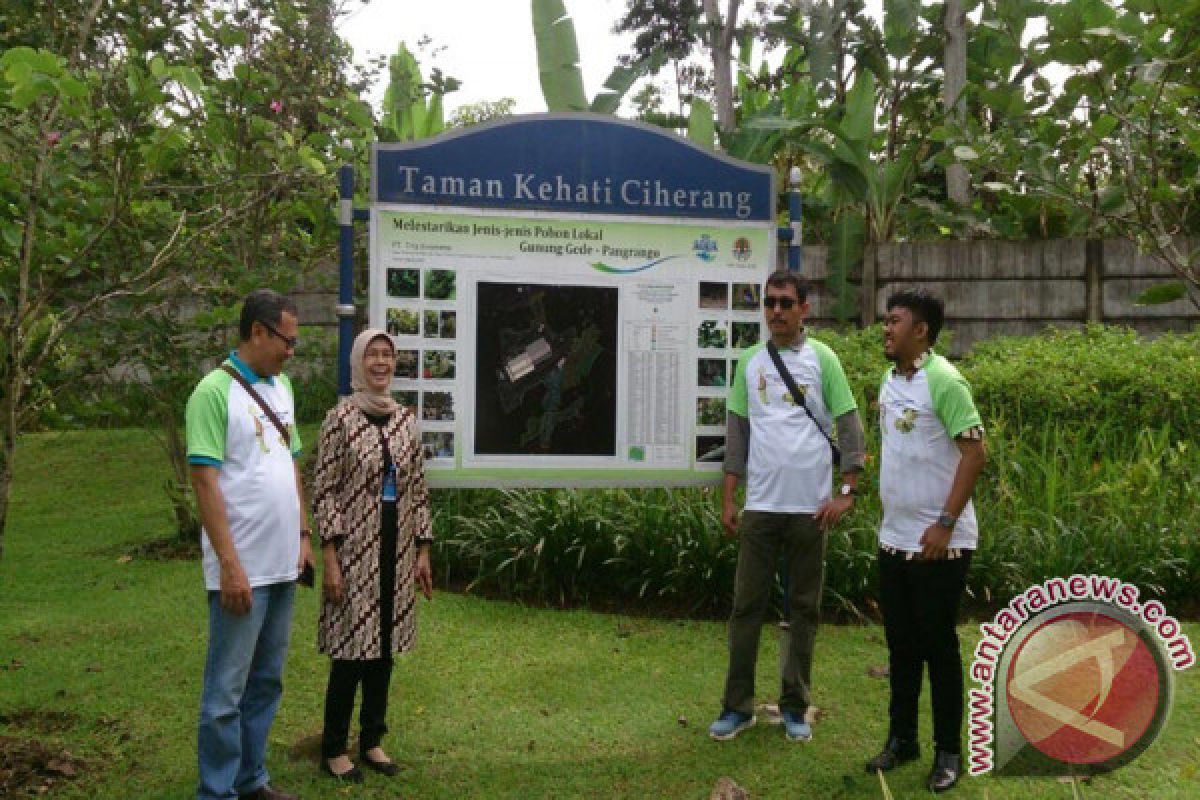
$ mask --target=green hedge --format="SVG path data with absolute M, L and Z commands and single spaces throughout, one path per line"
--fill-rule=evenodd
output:
M 957 365 L 970 384 L 985 422 L 1000 420 L 1022 429 L 1038 429 L 1053 425 L 1075 427 L 1081 436 L 1108 432 L 1134 439 L 1142 430 L 1168 429 L 1174 439 L 1194 438 L 1200 407 L 1200 331 L 1145 339 L 1129 328 L 1090 325 L 1080 331 L 1049 330 L 1038 336 L 1001 336 L 978 343 Z M 839 354 L 861 408 L 875 399 L 886 362 L 882 355 L 882 328 L 878 325 L 844 334 L 822 329 L 813 333 Z

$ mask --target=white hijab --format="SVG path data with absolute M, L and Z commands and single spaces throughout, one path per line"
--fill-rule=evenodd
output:
M 390 336 L 385 331 L 378 329 L 366 329 L 357 336 L 353 344 L 350 358 L 351 364 L 351 387 L 354 391 L 349 400 L 354 403 L 366 414 L 380 416 L 388 416 L 395 412 L 398 407 L 388 388 L 380 392 L 371 389 L 366 379 L 365 358 L 367 347 L 377 339 L 384 338 L 394 351 L 395 347 Z

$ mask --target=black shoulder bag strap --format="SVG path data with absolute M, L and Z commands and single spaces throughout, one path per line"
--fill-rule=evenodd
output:
M 816 419 L 808 408 L 804 394 L 800 392 L 790 372 L 784 363 L 773 341 L 768 340 L 766 348 L 776 368 L 795 403 L 800 406 L 827 441 L 831 449 L 833 466 L 840 468 L 841 460 L 841 451 L 830 436 Z
M 239 384 L 257 403 L 279 432 L 290 451 L 291 445 L 291 438 L 290 433 L 270 406 L 263 399 L 239 371 L 230 364 L 222 364 L 221 369 L 233 377 Z

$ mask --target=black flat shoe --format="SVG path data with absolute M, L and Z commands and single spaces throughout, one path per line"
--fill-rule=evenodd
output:
M 401 769 L 395 762 L 389 761 L 376 761 L 362 754 L 361 759 L 363 765 L 388 777 L 393 777 L 399 774 Z
M 933 792 L 944 792 L 956 786 L 961 768 L 961 760 L 959 754 L 936 751 L 934 764 L 927 782 L 927 787 Z
M 889 771 L 900 765 L 917 759 L 920 755 L 919 745 L 914 741 L 907 741 L 894 737 L 890 737 L 880 753 L 866 763 L 866 771 L 873 774 L 878 771 Z
M 337 773 L 332 770 L 327 761 L 322 760 L 321 765 L 322 771 L 326 774 L 339 781 L 348 783 L 359 784 L 364 782 L 364 776 L 361 770 L 356 766 L 352 766 L 348 771 L 341 773 Z

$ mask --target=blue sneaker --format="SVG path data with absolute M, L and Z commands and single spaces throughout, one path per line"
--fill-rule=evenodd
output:
M 736 711 L 725 710 L 709 728 L 709 735 L 713 740 L 724 741 L 731 740 L 744 730 L 754 726 L 757 718 L 751 714 L 744 714 Z
M 812 740 L 812 731 L 811 726 L 804 720 L 804 715 L 792 710 L 782 710 L 782 717 L 785 730 L 786 738 L 790 741 L 806 742 Z

